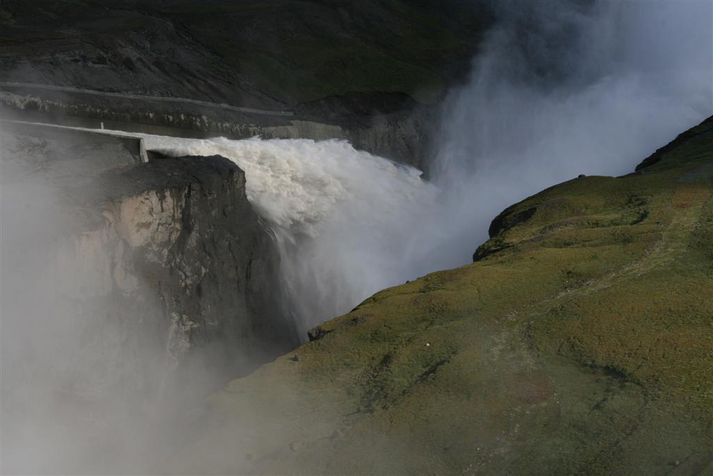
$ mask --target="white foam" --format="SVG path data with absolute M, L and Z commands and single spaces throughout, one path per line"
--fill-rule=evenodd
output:
M 200 140 L 148 135 L 139 135 L 145 140 L 146 148 L 171 156 L 202 155 L 221 155 L 233 161 L 246 173 L 248 199 L 274 232 L 281 252 L 283 285 L 289 296 L 289 306 L 302 330 L 347 311 L 374 292 L 416 276 L 424 270 L 422 256 L 428 252 L 432 240 L 421 230 L 436 205 L 436 189 L 420 178 L 420 171 L 355 149 L 347 142 L 334 140 L 318 142 L 311 140 L 232 140 L 221 138 Z

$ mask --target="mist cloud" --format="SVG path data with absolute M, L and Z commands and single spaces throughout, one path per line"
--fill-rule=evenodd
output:
M 489 3 L 497 19 L 474 63 L 470 83 L 451 94 L 443 109 L 440 138 L 430 168 L 432 183 L 421 181 L 417 171 L 356 150 L 344 142 L 191 140 L 146 136 L 150 147 L 173 155 L 222 154 L 246 170 L 249 198 L 273 231 L 281 249 L 283 282 L 301 331 L 348 310 L 375 291 L 438 269 L 467 264 L 476 246 L 485 239 L 489 221 L 503 208 L 544 188 L 580 174 L 623 174 L 631 171 L 637 161 L 713 112 L 713 4 L 705 0 L 678 1 L 494 0 Z M 127 334 L 111 313 L 112 304 L 97 298 L 92 309 L 76 312 L 83 282 L 91 289 L 99 284 L 92 273 L 57 261 L 57 255 L 75 256 L 61 244 L 72 222 L 53 206 L 58 197 L 52 187 L 20 170 L 8 169 L 4 160 L 0 187 L 2 238 L 2 405 L 3 469 L 43 472 L 145 471 L 171 449 L 168 441 L 178 427 L 164 427 L 147 417 L 162 409 L 172 416 L 190 406 L 163 393 L 124 385 L 141 385 L 128 362 L 159 362 L 166 351 L 162 346 L 125 349 L 117 339 Z M 150 381 L 161 380 L 164 366 L 143 375 Z M 0 143 L 1 154 L 14 144 Z
M 487 224 L 501 209 L 546 187 L 581 174 L 619 175 L 632 171 L 634 165 L 656 149 L 713 112 L 713 3 L 703 0 L 659 1 L 607 1 L 544 0 L 531 2 L 508 0 L 491 3 L 498 21 L 488 35 L 480 56 L 475 59 L 470 84 L 451 94 L 444 109 L 439 146 L 431 166 L 434 182 L 444 191 L 442 196 L 451 243 L 440 257 L 441 266 L 453 266 L 464 263 L 476 244 L 486 238 Z

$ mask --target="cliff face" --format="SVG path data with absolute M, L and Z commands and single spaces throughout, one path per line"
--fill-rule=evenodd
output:
M 221 157 L 187 157 L 178 159 L 160 158 L 128 169 L 112 171 L 99 177 L 96 186 L 104 220 L 100 227 L 84 234 L 100 241 L 90 246 L 105 254 L 97 262 L 110 264 L 104 273 L 111 273 L 112 292 L 136 303 L 157 298 L 162 316 L 161 326 L 167 355 L 178 364 L 191 359 L 194 348 L 199 348 L 201 358 L 209 358 L 212 369 L 243 371 L 298 341 L 291 323 L 281 320 L 279 289 L 275 287 L 278 261 L 270 237 L 245 197 L 245 175 L 235 164 Z
M 247 473 L 370 474 L 707 474 L 713 470 L 713 425 L 710 409 L 713 404 L 713 254 L 713 119 L 708 120 L 656 154 L 635 173 L 622 177 L 583 177 L 552 187 L 511 207 L 493 222 L 490 241 L 480 248 L 475 264 L 439 273 L 376 294 L 351 312 L 310 332 L 312 341 L 243 379 L 237 379 L 210 400 L 197 440 L 182 450 L 181 472 Z
M 151 439 L 152 429 L 138 430 L 143 420 L 154 426 L 179 419 L 184 406 L 222 383 L 227 375 L 242 374 L 299 342 L 291 323 L 282 320 L 281 298 L 276 287 L 278 258 L 270 237 L 246 199 L 244 174 L 235 164 L 221 157 L 191 157 L 141 162 L 134 140 L 31 126 L 6 126 L 0 137 L 2 148 L 2 299 L 3 441 L 11 441 L 4 450 L 3 471 L 43 472 L 55 467 L 70 471 L 79 459 L 97 458 L 96 470 L 141 459 L 116 443 L 136 440 L 135 453 L 157 446 L 141 439 Z M 132 438 L 118 430 L 115 443 L 93 441 L 91 436 L 106 426 L 133 427 L 138 433 Z M 32 459 L 13 449 L 40 448 L 46 443 L 58 451 Z M 71 437 L 53 439 L 55 425 Z M 27 468 L 34 459 L 50 466 Z

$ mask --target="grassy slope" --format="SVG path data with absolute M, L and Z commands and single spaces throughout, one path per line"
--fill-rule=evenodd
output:
M 234 381 L 212 399 L 197 440 L 190 443 L 178 468 L 183 471 L 290 473 L 533 474 L 713 474 L 713 120 L 709 119 L 685 139 L 661 153 L 659 161 L 638 173 L 619 178 L 585 177 L 555 186 L 508 209 L 502 219 L 505 223 L 519 212 L 535 208 L 534 216 L 496 235 L 485 247 L 502 249 L 467 267 L 431 274 L 416 281 L 378 293 L 350 313 L 321 326 L 321 337 L 243 379 Z

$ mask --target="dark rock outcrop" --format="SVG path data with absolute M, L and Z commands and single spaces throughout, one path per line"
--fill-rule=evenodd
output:
M 282 320 L 280 292 L 276 284 L 278 261 L 269 236 L 245 197 L 245 175 L 236 165 L 221 156 L 156 159 L 126 170 L 115 170 L 101 176 L 97 183 L 105 222 L 101 232 L 105 242 L 99 247 L 111 250 L 117 266 L 124 266 L 124 277 L 118 284 L 121 293 L 136 293 L 159 297 L 167 352 L 178 364 L 197 356 L 210 359 L 210 367 L 243 372 L 297 342 L 296 331 L 290 322 Z M 126 283 L 136 283 L 137 288 L 127 288 Z
M 299 342 L 293 326 L 282 318 L 280 292 L 277 283 L 278 257 L 269 234 L 245 198 L 245 175 L 236 165 L 222 157 L 157 158 L 142 163 L 137 140 L 34 126 L 6 126 L 3 135 L 3 179 L 7 190 L 3 202 L 3 225 L 12 228 L 8 233 L 21 236 L 23 225 L 12 227 L 12 217 L 35 221 L 38 229 L 32 234 L 41 243 L 9 244 L 2 249 L 5 256 L 24 248 L 29 257 L 41 247 L 43 257 L 30 274 L 48 275 L 53 305 L 65 319 L 81 321 L 75 331 L 113 357 L 97 359 L 98 373 L 118 387 L 127 385 L 126 377 L 150 394 L 165 390 L 171 382 L 180 384 L 181 374 L 201 375 L 213 385 L 227 374 L 244 373 Z M 3 267 L 4 285 L 25 274 L 29 264 L 20 261 L 14 269 Z M 43 190 L 44 198 L 23 191 L 28 185 Z M 78 354 L 92 351 L 70 339 Z M 38 213 L 27 207 L 35 200 L 43 202 Z M 44 213 L 45 203 L 55 201 L 51 211 Z M 42 298 L 45 289 L 38 287 L 36 294 Z M 24 310 L 18 304 L 18 317 Z

